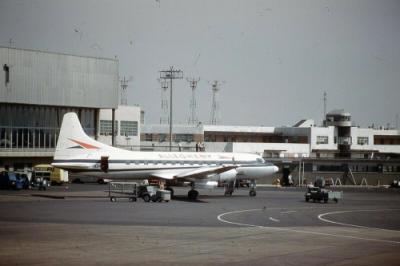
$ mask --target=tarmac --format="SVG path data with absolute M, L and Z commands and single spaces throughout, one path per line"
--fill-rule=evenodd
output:
M 0 191 L 0 265 L 203 265 L 379 265 L 400 265 L 400 189 L 334 189 L 344 191 L 344 197 L 337 204 L 332 201 L 322 203 L 304 202 L 305 188 L 258 188 L 256 197 L 249 197 L 247 188 L 240 188 L 230 197 L 225 197 L 221 188 L 200 191 L 199 201 L 189 201 L 186 197 L 188 188 L 175 188 L 176 196 L 169 202 L 147 203 L 139 199 L 135 203 L 122 198 L 112 203 L 106 195 L 107 185 L 87 184 L 69 184 L 68 186 L 52 187 L 45 191 L 32 190 L 22 191 Z

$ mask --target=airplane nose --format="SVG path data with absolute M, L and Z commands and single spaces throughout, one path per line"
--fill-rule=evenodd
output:
M 278 172 L 279 171 L 279 167 L 275 166 L 273 168 L 274 173 Z

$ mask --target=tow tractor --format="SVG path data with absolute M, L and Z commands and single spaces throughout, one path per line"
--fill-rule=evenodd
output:
M 333 200 L 336 204 L 340 198 L 341 200 L 343 196 L 343 191 L 332 191 L 325 189 L 325 187 L 326 183 L 324 178 L 322 177 L 316 177 L 315 181 L 313 185 L 308 186 L 307 191 L 305 195 L 305 199 L 308 203 L 310 199 L 314 202 L 318 201 L 319 202 L 324 201 L 324 203 L 327 203 L 329 199 Z
M 311 199 L 314 202 L 318 201 L 319 202 L 324 201 L 324 203 L 327 203 L 329 199 L 333 200 L 336 204 L 340 198 L 341 200 L 343 196 L 343 191 L 330 191 L 320 187 L 313 186 L 309 186 L 305 195 L 305 199 L 308 203 Z
M 170 192 L 169 190 L 161 190 L 156 187 L 157 186 L 144 185 L 140 185 L 142 186 L 138 186 L 137 195 L 137 197 L 141 198 L 146 202 L 150 202 L 150 200 L 154 202 L 160 202 L 164 201 L 167 202 L 171 199 Z
M 316 201 L 321 202 L 323 199 L 324 203 L 327 203 L 328 201 L 328 191 L 319 187 L 309 186 L 306 194 L 305 195 L 305 199 L 307 202 L 311 199 L 314 203 Z

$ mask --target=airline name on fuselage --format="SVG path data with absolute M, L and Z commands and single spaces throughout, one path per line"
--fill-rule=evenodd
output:
M 200 154 L 202 153 L 196 154 L 190 154 L 176 153 L 160 154 L 162 153 L 158 154 L 159 158 L 164 159 L 213 159 L 213 156 L 209 154 Z M 227 156 L 219 156 L 219 159 L 232 159 L 231 157 Z

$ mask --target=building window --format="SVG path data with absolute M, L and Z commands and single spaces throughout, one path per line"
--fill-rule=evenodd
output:
M 357 144 L 360 145 L 368 145 L 369 143 L 369 138 L 367 137 L 357 137 Z
M 136 121 L 121 121 L 120 127 L 121 125 L 120 134 L 122 136 L 137 136 L 138 132 L 138 122 Z
M 9 73 L 10 75 L 9 66 L 6 64 L 4 64 L 3 67 L 3 69 L 5 73 L 5 80 L 6 86 L 10 81 L 10 77 Z
M 328 144 L 328 136 L 317 136 L 316 144 Z
M 110 120 L 100 120 L 100 135 L 106 135 L 104 136 L 111 135 L 112 135 L 112 121 Z M 115 121 L 114 126 L 114 135 L 117 135 L 118 129 L 118 121 Z
M 145 141 L 152 141 L 153 139 L 153 135 L 151 134 L 146 133 L 145 136 Z
M 159 141 L 161 142 L 165 142 L 167 139 L 167 134 L 159 134 Z
M 176 134 L 175 137 L 175 142 L 192 142 L 193 140 L 193 134 Z

